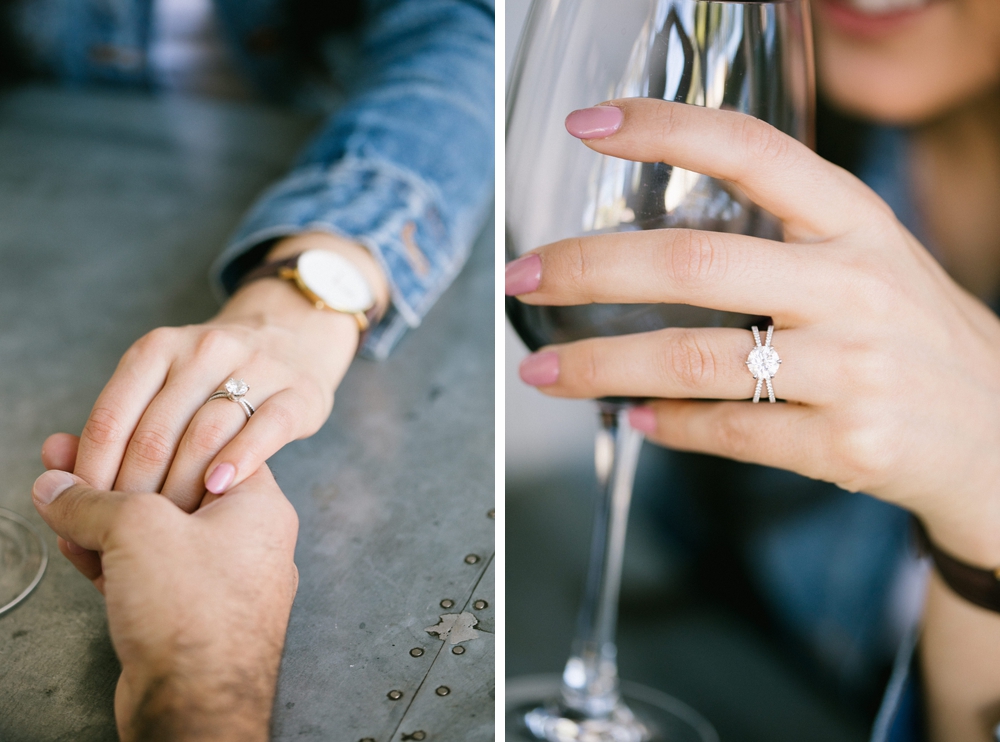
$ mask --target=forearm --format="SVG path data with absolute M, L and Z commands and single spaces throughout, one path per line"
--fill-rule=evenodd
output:
M 959 597 L 944 584 L 933 570 L 927 593 L 920 653 L 926 702 L 926 715 L 929 742 L 987 742 L 993 740 L 992 729 L 1000 720 L 1000 614 L 980 608 Z
M 263 677 L 252 673 L 244 676 L 231 675 L 228 679 L 207 683 L 202 679 L 190 681 L 178 676 L 159 676 L 151 683 L 137 705 L 133 718 L 119 729 L 123 742 L 230 742 L 263 742 L 269 738 L 269 727 L 276 682 L 276 672 Z

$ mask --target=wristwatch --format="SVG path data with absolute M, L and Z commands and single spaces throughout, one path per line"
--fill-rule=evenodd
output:
M 299 290 L 317 309 L 334 311 L 352 315 L 357 322 L 360 332 L 365 332 L 376 318 L 377 308 L 373 291 L 362 273 L 351 261 L 336 253 L 319 249 L 311 249 L 283 260 L 265 264 L 250 272 L 239 282 L 238 287 L 265 277 L 278 277 L 292 282 Z

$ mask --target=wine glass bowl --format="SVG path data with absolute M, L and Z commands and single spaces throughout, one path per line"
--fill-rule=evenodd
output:
M 39 533 L 29 521 L 16 513 L 0 507 L 0 616 L 12 609 L 26 598 L 40 582 L 46 568 L 48 559 L 47 547 Z

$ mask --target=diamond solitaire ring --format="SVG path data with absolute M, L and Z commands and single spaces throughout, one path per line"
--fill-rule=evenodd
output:
M 248 421 L 255 411 L 254 407 L 243 398 L 249 390 L 249 387 L 242 379 L 238 380 L 231 378 L 224 384 L 224 390 L 218 391 L 211 395 L 207 401 L 211 401 L 217 399 L 225 398 L 238 403 L 246 414 Z
M 782 361 L 775 350 L 771 345 L 774 327 L 770 324 L 767 329 L 766 340 L 763 345 L 756 325 L 751 327 L 756 346 L 751 351 L 746 361 L 746 365 L 757 382 L 753 399 L 753 403 L 758 403 L 761 397 L 762 387 L 766 384 L 769 402 L 776 403 L 772 382 L 772 378 L 777 372 Z

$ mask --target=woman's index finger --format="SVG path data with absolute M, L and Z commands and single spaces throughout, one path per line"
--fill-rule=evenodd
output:
M 581 137 L 586 145 L 598 152 L 619 158 L 642 162 L 661 162 L 730 182 L 738 186 L 754 202 L 782 220 L 792 240 L 812 241 L 836 236 L 848 231 L 863 217 L 865 203 L 879 209 L 881 201 L 859 180 L 840 168 L 822 159 L 805 145 L 759 119 L 736 112 L 646 98 L 616 100 L 602 105 L 617 107 L 623 111 L 623 121 L 615 132 L 601 138 Z

